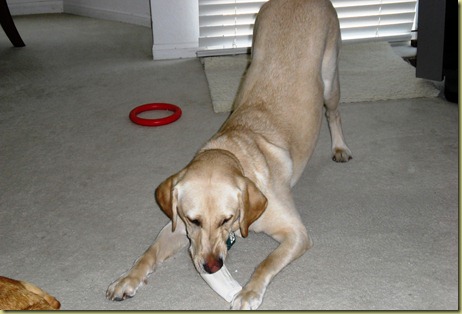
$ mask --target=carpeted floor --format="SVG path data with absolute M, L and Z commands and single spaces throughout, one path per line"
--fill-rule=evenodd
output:
M 340 50 L 339 59 L 339 75 L 341 83 L 341 102 L 346 103 L 385 100 L 417 98 L 422 97 L 434 97 L 438 95 L 439 91 L 433 82 L 415 77 L 415 68 L 402 59 L 387 42 L 367 42 L 365 43 L 344 44 Z M 250 55 L 236 55 L 234 56 L 208 57 L 202 59 L 210 90 L 213 106 L 215 112 L 229 112 L 232 108 L 233 102 L 239 86 L 250 60 Z
M 152 191 L 162 180 L 185 165 L 196 151 L 219 127 L 228 114 L 214 114 L 203 67 L 198 59 L 155 62 L 151 60 L 151 34 L 148 28 L 69 15 L 18 16 L 15 21 L 27 47 L 12 48 L 5 35 L 0 35 L 0 275 L 30 281 L 57 297 L 65 310 L 225 310 L 229 305 L 211 290 L 196 272 L 186 249 L 163 264 L 134 298 L 123 302 L 112 302 L 105 299 L 105 289 L 145 250 L 168 220 L 155 203 Z M 317 148 L 304 174 L 293 191 L 296 204 L 314 241 L 314 248 L 281 272 L 269 286 L 261 310 L 458 310 L 458 106 L 439 98 L 410 99 L 344 104 L 342 110 L 345 136 L 355 158 L 347 164 L 336 164 L 330 160 L 328 129 L 324 121 Z M 238 239 L 225 263 L 235 278 L 244 285 L 256 266 L 277 244 L 263 234 L 250 234 L 247 239 Z M 148 129 L 131 123 L 127 115 L 134 106 L 150 102 L 171 102 L 183 108 L 183 117 L 172 125 Z

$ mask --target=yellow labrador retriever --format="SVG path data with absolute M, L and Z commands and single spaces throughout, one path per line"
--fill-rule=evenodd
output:
M 145 253 L 137 260 L 132 268 L 109 286 L 107 293 L 108 299 L 121 300 L 133 296 L 152 271 L 162 262 L 190 243 L 190 252 L 195 266 L 200 273 L 214 273 L 222 267 L 227 254 L 226 240 L 232 231 L 245 238 L 249 231 L 264 232 L 281 243 L 256 269 L 249 281 L 231 303 L 232 309 L 255 309 L 260 306 L 267 286 L 278 272 L 312 246 L 311 240 L 294 205 L 291 189 L 299 178 L 314 149 L 320 129 L 324 104 L 332 139 L 332 158 L 338 162 L 345 162 L 351 159 L 351 153 L 344 141 L 338 108 L 339 100 L 339 84 L 337 63 L 340 41 L 339 24 L 335 10 L 329 0 L 271 0 L 262 6 L 255 23 L 252 61 L 235 101 L 234 111 L 218 132 L 201 148 L 190 163 L 183 169 L 165 180 L 156 190 L 156 198 L 161 208 L 171 219 Z

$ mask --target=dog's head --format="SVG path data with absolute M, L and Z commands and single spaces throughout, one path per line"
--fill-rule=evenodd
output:
M 175 230 L 178 217 L 184 222 L 188 237 L 191 242 L 190 250 L 195 266 L 199 272 L 213 273 L 219 270 L 222 266 L 227 253 L 227 247 L 226 242 L 231 231 L 238 229 L 243 237 L 247 237 L 249 227 L 265 210 L 267 203 L 267 199 L 252 181 L 243 175 L 237 160 L 219 151 L 207 151 L 200 154 L 186 167 L 181 171 L 165 180 L 156 190 L 156 198 L 161 208 L 172 221 L 173 230 Z

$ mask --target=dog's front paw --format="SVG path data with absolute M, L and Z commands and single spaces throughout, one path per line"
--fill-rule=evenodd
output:
M 137 290 L 141 285 L 142 281 L 138 279 L 131 276 L 123 276 L 110 284 L 106 292 L 106 298 L 113 301 L 122 301 L 135 295 Z
M 347 162 L 352 159 L 352 154 L 350 150 L 346 147 L 344 148 L 337 148 L 333 149 L 332 158 L 333 161 L 338 162 Z
M 261 305 L 263 298 L 263 294 L 258 293 L 252 290 L 248 290 L 244 289 L 244 290 L 237 294 L 232 303 L 231 308 L 233 310 L 255 310 Z

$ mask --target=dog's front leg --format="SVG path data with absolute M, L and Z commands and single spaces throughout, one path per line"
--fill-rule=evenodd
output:
M 185 226 L 182 222 L 178 223 L 174 232 L 172 232 L 172 223 L 170 222 L 161 231 L 152 245 L 147 249 L 143 255 L 138 258 L 131 269 L 109 285 L 106 293 L 106 297 L 111 300 L 120 301 L 134 296 L 137 290 L 142 284 L 146 282 L 147 278 L 156 268 L 160 264 L 165 260 L 176 253 L 181 249 L 186 246 L 189 242 L 186 236 Z
M 298 228 L 294 226 L 289 226 L 271 236 L 281 243 L 257 268 L 253 274 L 250 280 L 240 293 L 234 299 L 231 306 L 232 310 L 254 310 L 258 308 L 262 302 L 266 288 L 274 276 L 287 265 L 300 256 L 313 245 L 304 226 L 300 224 Z

